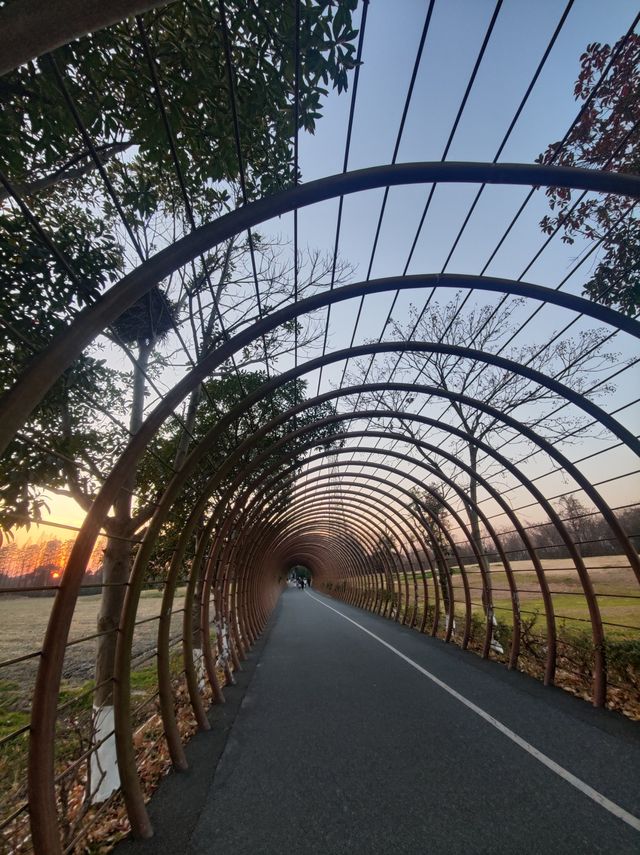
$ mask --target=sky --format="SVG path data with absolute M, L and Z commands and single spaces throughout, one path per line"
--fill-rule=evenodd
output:
M 564 10 L 566 3 L 549 0 L 504 0 L 446 159 L 491 162 Z M 397 158 L 398 162 L 440 160 L 495 6 L 490 0 L 438 0 L 435 5 Z M 369 7 L 348 169 L 357 169 L 391 162 L 407 90 L 428 5 L 417 0 L 372 0 Z M 581 53 L 593 41 L 613 43 L 626 32 L 636 12 L 635 3 L 619 1 L 575 0 L 541 75 L 501 155 L 499 161 L 531 163 L 551 143 L 561 138 L 578 109 L 572 93 Z M 486 271 L 486 275 L 503 276 L 556 288 L 586 246 L 578 243 L 569 248 L 556 238 L 530 267 L 529 263 L 545 240 L 537 224 L 548 208 L 543 192 L 537 192 Z M 487 187 L 445 271 L 476 274 L 484 268 L 505 229 L 528 192 L 527 188 Z M 440 273 L 477 189 L 474 185 L 438 185 L 408 273 Z M 371 274 L 372 278 L 399 274 L 403 270 L 430 187 L 391 189 Z M 345 94 L 329 93 L 314 135 L 300 134 L 300 166 L 304 182 L 342 171 L 351 89 Z M 355 268 L 353 281 L 366 278 L 383 190 L 357 194 L 345 198 L 339 254 Z M 336 200 L 304 208 L 298 213 L 299 246 L 333 251 L 338 204 Z M 515 345 L 541 344 L 574 315 L 546 306 L 515 340 Z M 367 296 L 355 344 L 379 338 L 392 295 Z M 350 342 L 358 305 L 354 300 L 332 311 L 328 347 L 339 350 Z M 617 451 L 583 466 L 591 479 L 629 471 L 629 457 Z M 637 372 L 621 374 L 616 391 L 605 401 L 608 410 L 623 406 L 636 396 Z M 637 498 L 638 478 L 624 478 L 608 490 L 614 503 Z M 77 525 L 83 516 L 73 503 L 59 498 L 52 500 L 51 515 Z M 393 318 L 404 324 L 411 304 L 421 307 L 425 293 L 411 290 L 400 295 Z M 284 216 L 261 227 L 265 234 L 292 240 L 293 216 Z M 619 334 L 611 345 L 621 361 L 639 355 L 630 337 Z M 578 295 L 593 266 L 592 260 L 562 287 Z M 621 412 L 620 420 L 637 434 L 640 410 L 637 405 Z M 329 389 L 341 379 L 342 363 L 324 371 L 322 389 Z M 602 446 L 603 440 L 589 440 L 570 452 L 575 457 Z M 515 309 L 514 318 L 522 322 L 531 312 L 531 304 Z M 535 476 L 544 470 L 536 459 L 527 470 Z M 497 299 L 478 295 L 477 301 L 495 304 Z M 285 357 L 277 367 L 284 371 L 292 363 Z M 316 375 L 309 377 L 309 388 L 315 391 Z M 591 325 L 579 321 L 574 333 Z M 563 488 L 549 482 L 550 493 Z
M 503 4 L 447 156 L 447 160 L 492 161 L 516 110 L 566 6 L 559 2 L 528 3 L 515 0 Z M 398 153 L 398 162 L 440 160 L 495 5 L 477 0 L 455 0 L 436 4 Z M 426 2 L 372 2 L 369 8 L 349 162 L 349 170 L 390 162 L 427 7 Z M 637 9 L 627 2 L 600 3 L 575 1 L 529 99 L 499 159 L 504 162 L 532 162 L 549 144 L 561 138 L 579 108 L 572 94 L 582 52 L 591 41 L 614 43 L 629 27 Z M 537 224 L 549 208 L 541 191 L 530 202 L 485 274 L 517 279 L 526 271 L 525 280 L 555 288 L 567 274 L 587 243 L 568 247 L 555 238 L 532 265 L 528 266 L 545 239 Z M 487 188 L 448 265 L 447 272 L 479 274 L 526 195 L 527 188 Z M 440 272 L 477 189 L 472 185 L 438 185 L 408 273 Z M 403 270 L 429 187 L 391 189 L 371 274 L 372 278 L 396 274 Z M 300 164 L 305 181 L 342 171 L 349 98 L 330 96 L 315 135 L 302 138 Z M 383 191 L 372 191 L 345 198 L 339 252 L 358 268 L 355 279 L 366 278 Z M 333 248 L 337 201 L 307 208 L 299 214 L 300 242 Z M 546 306 L 513 344 L 542 344 L 573 315 Z M 390 294 L 366 298 L 355 344 L 379 337 L 391 302 Z M 594 481 L 630 471 L 630 456 L 615 452 L 583 465 L 585 473 Z M 358 306 L 343 304 L 332 315 L 329 340 L 336 349 L 349 343 Z M 617 391 L 604 402 L 610 410 L 636 398 L 638 370 L 620 376 Z M 612 504 L 638 499 L 638 476 L 619 480 L 609 491 Z M 610 344 L 619 361 L 637 356 L 637 346 L 621 334 Z M 393 318 L 401 322 L 410 304 L 423 305 L 423 294 L 408 292 L 400 296 Z M 578 295 L 594 265 L 591 260 L 562 287 Z M 640 418 L 637 404 L 620 414 L 620 420 L 636 434 Z M 571 450 L 574 458 L 602 446 L 595 439 Z M 342 365 L 324 372 L 324 385 L 340 381 Z M 522 321 L 531 314 L 530 303 L 513 315 Z M 573 327 L 574 334 L 594 326 L 586 321 Z M 566 487 L 546 481 L 552 495 Z M 541 470 L 537 459 L 528 472 L 535 477 Z M 279 231 L 286 232 L 286 223 L 278 221 Z

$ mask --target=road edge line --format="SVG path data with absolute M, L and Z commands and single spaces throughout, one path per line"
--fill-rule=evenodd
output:
M 540 751 L 501 722 L 488 713 L 383 639 L 337 609 L 325 603 L 317 597 L 307 592 L 309 597 L 349 622 L 390 650 L 439 687 L 457 700 L 561 778 L 613 815 L 624 822 L 635 830 L 640 832 L 640 819 L 609 799 Z

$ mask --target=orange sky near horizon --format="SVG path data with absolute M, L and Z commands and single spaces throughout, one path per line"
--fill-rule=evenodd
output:
M 45 501 L 49 511 L 42 507 L 43 520 L 40 524 L 32 523 L 28 529 L 24 527 L 11 529 L 13 540 L 7 541 L 20 547 L 46 540 L 55 539 L 68 540 L 74 537 L 84 520 L 86 513 L 70 498 L 46 494 Z M 51 522 L 70 527 L 64 529 L 58 525 L 52 525 Z
M 42 508 L 42 521 L 38 524 L 32 523 L 29 529 L 25 527 L 12 529 L 13 540 L 5 537 L 4 546 L 13 543 L 20 547 L 54 539 L 65 541 L 73 538 L 82 524 L 86 516 L 86 512 L 80 508 L 75 501 L 67 497 L 45 494 L 45 501 L 48 509 Z M 613 505 L 636 504 L 638 500 L 637 484 L 632 481 L 617 491 Z M 531 519 L 527 519 L 528 524 L 534 524 L 539 520 L 534 520 L 531 514 Z M 604 496 L 611 501 L 612 496 Z M 540 522 L 544 515 L 540 514 Z M 618 484 L 618 489 L 623 485 Z

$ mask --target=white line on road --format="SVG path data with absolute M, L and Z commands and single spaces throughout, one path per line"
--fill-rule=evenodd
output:
M 505 725 L 424 668 L 390 644 L 351 618 L 307 592 L 312 599 L 342 617 L 387 648 L 488 723 L 529 754 L 560 777 L 615 816 L 636 830 L 640 832 L 640 819 L 606 797 L 537 749 Z

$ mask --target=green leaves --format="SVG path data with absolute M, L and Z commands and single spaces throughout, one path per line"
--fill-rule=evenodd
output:
M 238 161 L 232 123 L 231 98 L 217 3 L 186 0 L 147 14 L 143 19 L 163 99 L 178 146 L 189 192 L 197 197 L 206 182 L 225 182 L 238 177 Z M 152 76 L 134 22 L 124 22 L 59 49 L 55 56 L 66 86 L 97 148 L 129 140 L 130 152 L 127 158 L 147 180 L 146 194 L 141 190 L 139 204 L 130 196 L 126 199 L 131 212 L 146 215 L 150 210 L 149 186 L 157 204 L 165 197 L 166 180 L 173 174 L 173 161 Z M 243 161 L 257 193 L 272 192 L 289 183 L 292 154 L 292 125 L 295 71 L 293 3 L 236 0 L 226 4 Z M 64 168 L 70 158 L 86 149 L 49 63 L 45 60 L 22 67 L 0 82 L 0 132 L 5 140 L 12 140 L 7 166 L 12 180 L 24 186 Z M 347 85 L 347 72 L 355 66 L 355 33 L 351 21 L 354 2 L 301 2 L 300 53 L 300 126 L 312 132 L 321 115 L 320 102 L 330 85 L 343 92 Z M 110 168 L 115 181 L 122 169 L 113 163 Z
M 640 120 L 640 34 L 632 34 L 613 45 L 595 43 L 589 44 L 580 59 L 580 71 L 574 90 L 576 100 L 584 101 L 579 120 L 574 123 L 567 134 L 563 146 L 556 142 L 537 158 L 538 162 L 618 171 L 637 174 L 640 170 L 640 132 L 637 125 Z M 564 242 L 572 244 L 578 234 L 592 240 L 602 240 L 604 252 L 593 275 L 585 285 L 584 293 L 592 299 L 631 315 L 635 314 L 640 307 L 640 257 L 638 251 L 639 226 L 637 220 L 632 220 L 633 201 L 619 196 L 601 196 L 574 204 L 571 190 L 552 187 L 545 190 L 554 216 L 541 218 L 540 227 L 549 235 L 559 228 Z M 611 62 L 608 74 L 601 79 L 603 68 Z
M 5 171 L 64 260 L 57 259 L 47 242 L 6 193 L 0 213 L 0 317 L 6 321 L 0 346 L 0 390 L 11 386 L 24 363 L 63 329 L 76 312 L 95 300 L 138 259 L 94 161 L 93 148 L 120 201 L 128 224 L 135 230 L 145 252 L 153 252 L 191 227 L 163 116 L 165 109 L 181 174 L 196 222 L 209 220 L 237 203 L 239 164 L 232 114 L 232 96 L 237 110 L 242 158 L 249 197 L 272 193 L 292 184 L 295 64 L 295 5 L 274 0 L 230 0 L 226 3 L 234 86 L 229 83 L 217 1 L 183 0 L 148 13 L 143 19 L 152 62 L 148 63 L 137 22 L 128 20 L 60 48 L 54 53 L 62 84 L 49 58 L 33 62 L 0 79 L 0 132 L 5 142 Z M 108 466 L 123 441 L 107 420 L 88 411 L 82 395 L 93 397 L 128 425 L 131 386 L 114 370 L 86 357 L 48 397 L 25 430 L 31 439 L 51 434 L 47 443 L 63 443 L 53 449 Z M 353 0 L 301 0 L 299 126 L 313 132 L 329 87 L 345 90 L 348 71 L 354 67 Z M 17 443 L 8 459 L 23 475 L 0 499 L 6 517 L 23 501 L 36 513 L 39 487 L 60 488 L 76 477 L 55 457 Z M 159 289 L 115 324 L 120 336 L 130 344 L 158 339 L 171 323 L 173 307 Z M 230 378 L 211 390 L 224 407 L 237 399 L 238 389 Z M 66 102 L 72 101 L 92 143 L 89 147 Z M 161 482 L 156 460 L 149 468 L 149 485 Z M 202 411 L 198 429 L 203 431 L 213 414 Z M 89 496 L 95 487 L 91 478 L 79 486 Z M 176 439 L 172 434 L 158 440 L 166 445 Z M 237 427 L 238 436 L 248 428 L 246 423 Z

